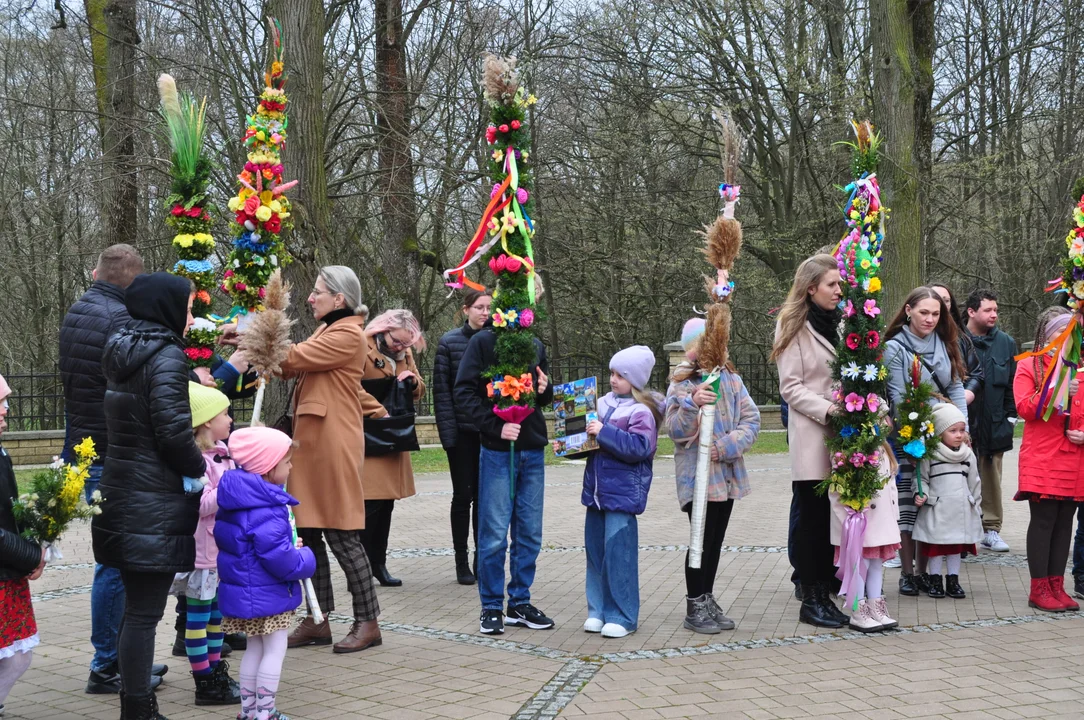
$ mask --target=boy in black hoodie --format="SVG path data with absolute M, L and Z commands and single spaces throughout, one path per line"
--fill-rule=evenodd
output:
M 472 337 L 462 358 L 453 391 L 455 405 L 465 409 L 476 421 L 481 441 L 478 498 L 477 578 L 481 602 L 480 631 L 484 634 L 502 634 L 505 623 L 537 629 L 554 628 L 554 622 L 530 603 L 530 588 L 534 579 L 537 557 L 541 547 L 544 482 L 544 453 L 549 438 L 543 410 L 552 403 L 553 393 L 547 376 L 548 366 L 544 345 L 535 338 L 536 358 L 530 369 L 536 389 L 536 409 L 520 424 L 506 423 L 495 414 L 485 386 L 492 380 L 485 373 L 495 362 L 496 336 L 488 327 Z M 504 566 L 509 529 L 512 533 L 509 553 L 508 616 L 502 614 L 505 590 Z M 515 497 L 511 492 L 511 469 L 514 465 Z M 514 457 L 510 457 L 510 445 L 514 442 Z

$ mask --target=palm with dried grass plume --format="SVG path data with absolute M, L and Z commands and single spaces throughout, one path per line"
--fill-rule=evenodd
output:
M 742 226 L 734 217 L 734 210 L 740 195 L 740 187 L 736 184 L 743 144 L 743 138 L 729 113 L 716 111 L 715 116 L 718 121 L 725 181 L 719 187 L 723 208 L 721 214 L 700 233 L 705 239 L 704 256 L 716 270 L 715 277 L 705 277 L 705 285 L 709 298 L 706 314 L 705 330 L 699 345 L 697 359 L 699 367 L 705 371 L 704 380 L 711 383 L 715 393 L 719 392 L 719 380 L 722 369 L 730 367 L 728 350 L 732 317 L 730 299 L 735 285 L 728 277 L 740 252 L 742 241 Z M 701 407 L 700 429 L 690 528 L 689 565 L 693 568 L 700 568 L 705 526 L 715 408 L 714 403 Z
M 289 352 L 291 328 L 296 321 L 289 318 L 287 312 L 290 302 L 290 284 L 283 280 L 281 270 L 276 270 L 270 277 L 265 289 L 264 309 L 253 316 L 244 333 L 240 336 L 239 349 L 245 353 L 250 365 L 259 375 L 251 423 L 255 425 L 260 419 L 267 378 L 277 375 Z

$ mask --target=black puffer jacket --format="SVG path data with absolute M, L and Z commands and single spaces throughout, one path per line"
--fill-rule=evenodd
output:
M 18 495 L 16 480 L 11 459 L 4 449 L 0 446 L 0 581 L 22 578 L 30 574 L 37 568 L 41 558 L 41 548 L 39 544 L 23 538 L 13 516 L 12 502 Z
M 102 354 L 107 340 L 116 332 L 124 328 L 131 318 L 124 303 L 126 291 L 118 286 L 103 282 L 95 282 L 71 307 L 63 320 L 59 337 L 59 366 L 64 389 L 67 435 L 64 451 L 65 459 L 72 460 L 71 447 L 89 436 L 93 439 L 99 458 L 105 458 L 107 451 L 107 435 L 103 404 L 106 391 L 106 382 L 101 367 Z
M 470 340 L 478 332 L 467 323 L 460 327 L 449 331 L 442 336 L 438 344 L 434 365 L 432 383 L 436 422 L 441 444 L 445 448 L 456 447 L 459 431 L 478 433 L 478 429 L 473 418 L 467 410 L 455 404 L 452 391 L 461 360 Z
M 108 383 L 105 401 L 109 448 L 100 485 L 103 512 L 91 522 L 95 558 L 101 565 L 143 572 L 183 572 L 193 570 L 200 495 L 185 496 L 182 476 L 201 477 L 206 466 L 194 439 L 188 393 L 188 370 L 181 340 L 185 327 L 188 281 L 164 272 L 138 276 L 127 291 L 126 303 L 133 319 L 127 327 L 107 342 L 102 365 Z

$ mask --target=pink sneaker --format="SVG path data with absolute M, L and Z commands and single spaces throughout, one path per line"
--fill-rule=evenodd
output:
M 879 621 L 874 618 L 871 612 L 870 606 L 864 598 L 859 603 L 857 610 L 850 616 L 849 623 L 849 628 L 865 633 L 877 632 L 884 629 Z
M 898 626 L 898 622 L 890 617 L 887 610 L 887 604 L 884 596 L 871 600 L 866 601 L 873 619 L 879 622 L 884 630 L 894 628 Z

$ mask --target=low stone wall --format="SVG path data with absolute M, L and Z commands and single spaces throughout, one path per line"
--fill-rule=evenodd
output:
M 49 464 L 63 450 L 64 430 L 52 431 L 6 432 L 0 440 L 16 466 Z M 419 443 L 424 446 L 439 446 L 440 442 L 434 417 L 427 416 L 418 418 L 416 424 Z M 778 405 L 760 406 L 762 418 L 762 430 L 782 430 Z M 553 432 L 553 417 L 547 412 L 550 436 Z

